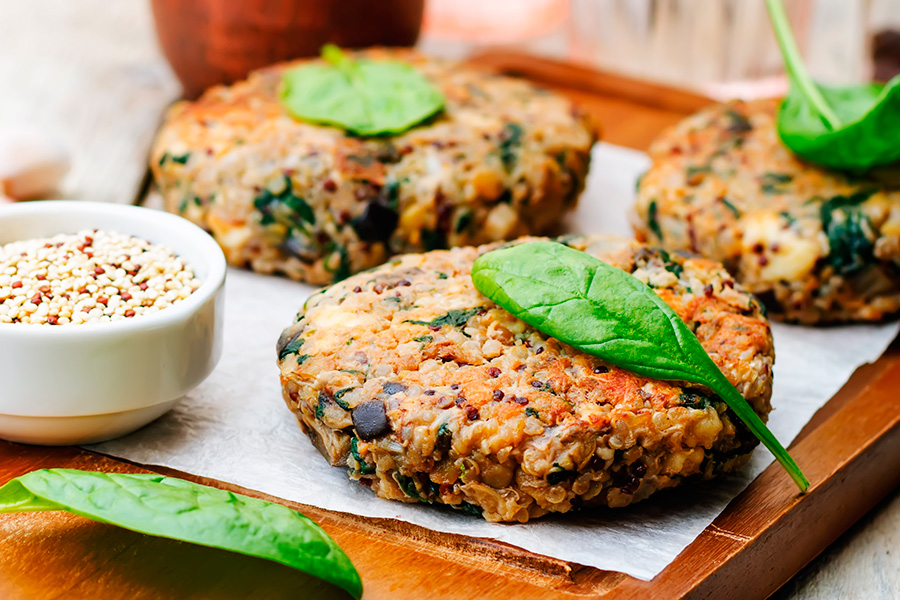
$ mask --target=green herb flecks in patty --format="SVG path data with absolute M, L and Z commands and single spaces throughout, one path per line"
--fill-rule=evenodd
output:
M 702 410 L 714 405 L 714 402 L 710 400 L 707 396 L 701 394 L 688 392 L 680 394 L 680 399 L 683 406 L 690 408 Z
M 548 473 L 546 478 L 549 485 L 556 485 L 579 474 L 576 471 L 570 470 L 562 468 L 558 463 L 553 463 L 553 468 Z
M 370 475 L 376 473 L 376 467 L 373 465 L 369 465 L 362 457 L 359 453 L 358 444 L 358 438 L 351 435 L 350 453 L 359 466 L 358 468 L 358 472 L 363 475 Z
M 840 276 L 853 276 L 874 263 L 874 230 L 867 216 L 861 212 L 859 206 L 875 193 L 875 190 L 864 190 L 848 196 L 835 196 L 822 203 L 820 214 L 823 230 L 826 234 L 829 244 L 829 253 L 826 260 Z
M 787 193 L 790 191 L 783 186 L 793 181 L 793 176 L 788 174 L 770 172 L 763 175 L 760 180 L 760 188 L 763 193 L 769 195 L 782 194 Z
M 316 221 L 312 208 L 303 198 L 293 193 L 293 184 L 289 176 L 283 175 L 283 189 L 277 194 L 267 189 L 262 191 L 254 200 L 254 206 L 261 215 L 260 221 L 262 225 L 269 225 L 275 223 L 281 223 L 289 227 L 304 228 L 306 224 L 314 225 Z
M 508 123 L 501 132 L 499 146 L 498 145 L 500 158 L 506 172 L 512 172 L 518 157 L 518 150 L 521 145 L 523 133 L 523 128 L 518 123 Z
M 454 327 L 460 327 L 466 324 L 471 317 L 481 313 L 484 310 L 481 306 L 469 309 L 453 309 L 444 314 L 430 321 L 414 320 L 407 320 L 403 323 L 408 323 L 422 325 L 434 328 L 438 328 L 448 325 Z

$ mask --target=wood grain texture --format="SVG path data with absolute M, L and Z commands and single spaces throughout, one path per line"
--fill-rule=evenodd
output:
M 616 573 L 605 572 L 535 555 L 499 543 L 438 533 L 398 522 L 345 515 L 281 500 L 319 522 L 347 552 L 365 580 L 366 598 L 594 598 L 623 599 L 668 598 L 765 598 L 883 496 L 900 478 L 900 397 L 893 392 L 900 384 L 900 348 L 893 348 L 877 363 L 860 370 L 791 449 L 813 483 L 809 494 L 801 497 L 777 464 L 766 471 L 653 582 L 644 582 Z M 105 598 L 192 598 L 287 597 L 288 592 L 311 598 L 341 597 L 342 592 L 282 566 L 171 541 L 149 538 L 61 513 L 0 516 L 0 598 L 100 597 Z M 143 471 L 141 467 L 73 448 L 53 449 L 0 442 L 0 482 L 38 467 L 67 467 L 123 472 Z M 272 500 L 271 496 L 159 468 L 162 472 Z
M 4 84 L 0 96 L 0 126 L 29 123 L 58 134 L 74 157 L 71 171 L 61 184 L 60 197 L 109 202 L 132 203 L 145 175 L 148 150 L 163 110 L 178 94 L 178 85 L 159 53 L 154 40 L 148 5 L 144 1 L 130 0 L 108 2 L 101 0 L 1 0 L 0 5 L 0 80 Z
M 813 482 L 812 492 L 802 499 L 777 465 L 764 472 L 660 577 L 649 583 L 532 554 L 499 543 L 433 532 L 406 524 L 349 516 L 282 501 L 315 519 L 344 547 L 362 574 L 368 598 L 680 598 L 762 598 L 772 592 L 871 507 L 900 480 L 900 350 L 895 346 L 879 362 L 859 370 L 844 389 L 815 416 L 792 449 Z M 102 3 L 97 0 L 33 0 L 27 3 L 0 0 L 0 33 L 9 52 L 0 53 L 0 74 L 15 93 L 0 94 L 0 119 L 13 115 L 53 126 L 78 145 L 78 161 L 63 190 L 71 197 L 128 201 L 138 192 L 146 151 L 161 110 L 177 90 L 154 46 L 146 4 L 137 0 Z M 344 592 L 280 565 L 172 541 L 147 537 L 58 512 L 0 516 L 0 599 L 98 598 L 345 598 Z M 660 130 L 706 102 L 701 98 L 588 72 L 507 54 L 477 58 L 478 65 L 526 74 L 577 98 L 603 124 L 606 141 L 643 149 Z M 900 506 L 896 501 L 865 530 L 856 550 L 848 546 L 814 580 L 822 585 L 790 588 L 780 597 L 825 598 L 877 598 L 882 590 L 896 590 L 897 559 L 884 556 L 885 544 L 896 543 Z M 63 467 L 132 472 L 145 468 L 73 448 L 44 448 L 0 442 L 0 483 L 39 467 Z M 865 581 L 846 563 L 871 558 L 881 559 L 881 581 Z M 222 483 L 188 477 L 206 483 L 237 490 Z

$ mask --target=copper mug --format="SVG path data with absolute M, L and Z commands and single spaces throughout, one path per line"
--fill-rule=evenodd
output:
M 392 46 L 413 46 L 418 38 L 425 0 L 153 0 L 152 8 L 158 38 L 164 54 L 181 82 L 185 97 L 193 98 L 212 85 L 234 82 L 246 76 L 251 70 L 284 60 L 317 54 L 324 43 L 331 42 L 343 47 L 355 48 L 375 45 Z

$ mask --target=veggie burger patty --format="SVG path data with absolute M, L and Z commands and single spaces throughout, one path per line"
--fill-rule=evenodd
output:
M 703 387 L 640 377 L 576 350 L 533 329 L 477 292 L 470 278 L 472 263 L 498 244 L 400 256 L 371 271 L 356 275 L 313 295 L 277 345 L 284 398 L 313 443 L 332 465 L 346 466 L 351 477 L 372 488 L 379 497 L 410 502 L 439 503 L 482 515 L 489 521 L 525 521 L 552 512 L 565 512 L 585 505 L 625 506 L 690 477 L 709 478 L 742 464 L 758 441 L 720 400 Z M 605 236 L 560 238 L 563 242 L 633 274 L 653 288 L 690 326 L 712 358 L 763 419 L 769 414 L 774 354 L 769 325 L 756 298 L 741 289 L 718 263 L 652 249 L 630 240 Z
M 687 250 L 723 262 L 748 290 L 759 295 L 773 312 L 781 318 L 808 323 L 857 320 L 876 321 L 900 310 L 900 189 L 897 169 L 893 169 L 894 186 L 884 183 L 891 170 L 881 172 L 882 180 L 833 172 L 798 159 L 780 142 L 776 129 L 777 100 L 734 102 L 705 109 L 664 133 L 651 147 L 652 166 L 639 183 L 636 226 L 639 237 L 672 250 Z
M 359 58 L 404 60 L 418 68 L 446 97 L 445 111 L 400 135 L 365 139 L 353 136 L 340 129 L 303 122 L 292 118 L 277 97 L 282 73 L 307 61 L 281 64 L 255 72 L 245 82 L 210 89 L 196 102 L 181 102 L 171 109 L 151 153 L 151 168 L 169 211 L 178 213 L 210 231 L 222 247 L 230 263 L 323 285 L 383 262 L 390 254 L 488 242 L 548 231 L 575 202 L 584 184 L 596 131 L 588 118 L 566 99 L 520 80 L 467 69 L 455 62 L 426 58 L 413 52 L 378 49 L 354 54 Z

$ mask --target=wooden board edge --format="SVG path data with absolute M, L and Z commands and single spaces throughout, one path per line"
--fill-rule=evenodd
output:
M 520 76 L 535 82 L 587 92 L 659 109 L 686 114 L 692 113 L 714 102 L 711 98 L 689 90 L 630 77 L 581 64 L 556 60 L 513 51 L 494 50 L 476 54 L 467 58 L 465 62 L 471 66 L 483 68 L 509 75 Z
M 878 376 L 870 380 L 828 419 L 789 448 L 812 483 L 808 494 L 801 496 L 779 465 L 774 464 L 753 481 L 703 533 L 652 582 L 626 580 L 610 598 L 636 599 L 663 592 L 667 598 L 709 598 L 758 599 L 770 596 L 900 483 L 900 396 L 894 392 L 900 388 L 900 353 L 896 350 L 879 360 L 884 364 Z M 698 555 L 706 558 L 705 562 L 696 560 Z

